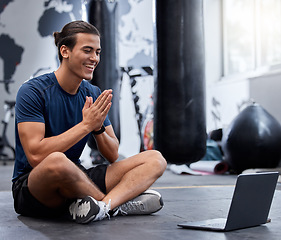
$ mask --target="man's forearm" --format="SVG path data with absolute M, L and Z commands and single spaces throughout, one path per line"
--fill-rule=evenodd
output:
M 28 128 L 31 128 L 29 131 L 26 129 L 27 132 L 29 132 L 33 129 L 30 127 L 33 127 L 35 133 L 32 137 L 29 133 L 25 134 L 21 131 L 20 138 L 25 151 L 25 153 L 32 167 L 36 166 L 50 154 L 54 152 L 64 152 L 66 151 L 78 142 L 83 138 L 90 132 L 88 128 L 83 125 L 83 123 L 80 123 L 63 133 L 59 135 L 51 137 L 43 138 L 39 139 L 40 133 L 35 138 L 36 131 L 41 131 L 34 125 L 28 126 Z
M 99 151 L 103 156 L 105 158 L 110 162 L 112 163 L 117 160 L 119 156 L 118 151 L 119 146 L 119 142 L 115 135 L 112 135 L 106 131 L 104 133 L 97 135 L 95 135 L 95 137 L 97 145 Z

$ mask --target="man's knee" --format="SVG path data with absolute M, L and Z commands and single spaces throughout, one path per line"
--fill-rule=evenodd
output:
M 51 167 L 60 168 L 64 166 L 68 159 L 67 158 L 65 154 L 60 152 L 55 152 L 53 153 L 52 153 L 46 157 L 43 161 L 44 165 L 50 166 Z
M 46 176 L 50 176 L 51 178 L 58 179 L 64 178 L 70 175 L 71 176 L 75 168 L 76 171 L 76 167 L 66 156 L 66 155 L 60 152 L 55 152 L 53 153 L 52 153 L 45 159 L 43 163 L 45 170 Z
M 167 162 L 163 156 L 159 151 L 155 150 L 151 150 L 146 152 L 150 155 L 148 159 L 149 161 L 153 161 L 151 163 L 153 164 L 154 168 L 157 172 L 160 177 L 164 172 L 167 166 Z

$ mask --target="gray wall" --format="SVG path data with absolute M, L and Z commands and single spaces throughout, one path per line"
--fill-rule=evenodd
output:
M 277 71 L 269 74 L 266 74 L 255 78 L 251 78 L 249 82 L 249 87 L 250 97 L 264 108 L 272 115 L 281 123 L 281 71 Z

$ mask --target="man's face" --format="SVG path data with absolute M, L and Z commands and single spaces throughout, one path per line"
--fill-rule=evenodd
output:
M 76 36 L 76 44 L 71 52 L 69 49 L 68 60 L 68 65 L 69 69 L 74 75 L 80 79 L 91 80 L 93 75 L 94 70 L 98 64 L 100 60 L 100 55 L 101 49 L 100 42 L 100 38 L 98 35 L 83 33 L 78 33 Z

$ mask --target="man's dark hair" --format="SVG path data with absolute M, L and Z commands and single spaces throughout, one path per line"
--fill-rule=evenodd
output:
M 74 21 L 67 24 L 62 28 L 61 32 L 54 32 L 53 35 L 55 39 L 55 45 L 57 46 L 58 50 L 58 56 L 61 63 L 62 61 L 62 56 L 60 52 L 60 47 L 63 45 L 67 46 L 71 50 L 72 50 L 76 43 L 76 34 L 81 33 L 87 33 L 96 35 L 100 36 L 100 34 L 96 27 L 84 21 L 80 20 L 78 21 Z

